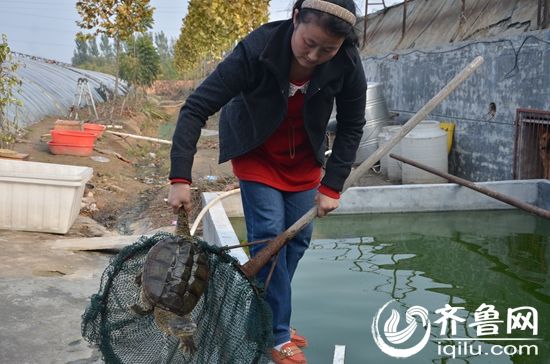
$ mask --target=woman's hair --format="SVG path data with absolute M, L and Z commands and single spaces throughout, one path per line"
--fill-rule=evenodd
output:
M 296 9 L 299 11 L 298 18 L 298 23 L 307 23 L 314 22 L 331 34 L 345 38 L 344 45 L 359 46 L 359 39 L 356 33 L 353 25 L 338 17 L 325 12 L 309 8 L 301 9 L 304 0 L 297 0 L 293 7 L 293 15 Z M 324 0 L 337 5 L 349 11 L 354 15 L 356 15 L 356 7 L 353 0 Z

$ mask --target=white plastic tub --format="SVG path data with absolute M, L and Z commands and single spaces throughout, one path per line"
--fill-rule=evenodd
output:
M 81 201 L 86 183 L 91 177 L 93 173 L 92 168 L 57 164 L 4 160 L 0 160 L 0 229 L 48 232 L 65 234 L 69 230 L 79 213 Z

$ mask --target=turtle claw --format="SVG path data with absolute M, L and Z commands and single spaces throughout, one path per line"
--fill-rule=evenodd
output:
M 174 316 L 169 322 L 169 329 L 172 335 L 176 336 L 179 340 L 179 349 L 184 353 L 188 353 L 192 356 L 196 351 L 196 347 L 193 338 L 193 334 L 196 332 L 197 326 L 188 316 L 179 317 L 181 316 Z
M 187 337 L 183 338 L 180 338 L 180 342 L 178 347 L 183 353 L 187 353 L 191 355 L 193 355 L 196 351 L 196 347 L 194 342 L 193 337 Z
M 140 290 L 140 296 L 138 302 L 128 307 L 133 311 L 133 312 L 141 316 L 144 316 L 153 312 L 154 308 L 148 301 L 145 297 L 143 291 L 144 290 Z

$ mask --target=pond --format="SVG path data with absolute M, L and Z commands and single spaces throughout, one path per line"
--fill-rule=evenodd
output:
M 346 345 L 346 363 L 547 363 L 550 359 L 550 222 L 518 211 L 500 211 L 346 215 L 334 215 L 315 222 L 314 239 L 299 266 L 293 281 L 293 308 L 292 325 L 310 340 L 310 345 L 305 351 L 310 363 L 332 363 L 334 345 Z M 406 321 L 406 311 L 414 305 L 425 308 L 430 326 L 423 327 L 418 315 L 413 319 L 418 325 Z M 389 306 L 381 312 L 377 328 L 383 342 L 389 345 L 391 352 L 385 353 L 376 345 L 371 328 L 375 317 L 387 302 Z M 407 339 L 391 344 L 384 331 L 399 332 L 407 327 L 412 330 Z M 417 353 L 403 360 L 393 357 L 417 344 L 422 347 Z M 239 236 L 243 236 L 244 224 L 242 219 L 231 219 Z M 455 309 L 447 320 L 443 310 L 446 304 Z M 393 309 L 400 316 L 400 322 L 388 320 Z M 507 310 L 525 307 L 523 316 Z M 423 337 L 429 338 L 424 347 L 421 342 Z

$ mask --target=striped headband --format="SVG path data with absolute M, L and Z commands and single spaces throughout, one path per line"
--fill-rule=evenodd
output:
M 301 9 L 307 8 L 312 9 L 324 12 L 330 14 L 339 18 L 351 24 L 351 25 L 355 25 L 356 20 L 356 16 L 350 11 L 336 4 L 327 1 L 319 0 L 305 0 L 302 4 Z

